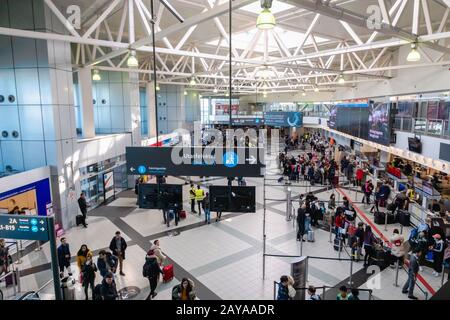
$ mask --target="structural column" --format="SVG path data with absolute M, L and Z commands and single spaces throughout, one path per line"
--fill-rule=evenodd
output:
M 147 108 L 147 112 L 148 112 L 147 116 L 148 134 L 149 138 L 151 138 L 156 137 L 157 133 L 156 128 L 157 115 L 156 114 L 155 99 L 154 82 L 150 82 L 146 83 L 146 95 L 148 107 Z
M 79 81 L 80 97 L 81 117 L 81 121 L 82 133 L 84 138 L 91 138 L 95 136 L 95 132 L 94 113 L 93 105 L 92 84 L 91 67 L 85 67 L 79 69 Z

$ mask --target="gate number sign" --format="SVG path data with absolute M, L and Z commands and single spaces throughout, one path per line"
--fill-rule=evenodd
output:
M 11 215 L 0 215 L 0 238 L 15 239 L 36 240 L 45 241 L 49 240 L 48 229 L 48 221 L 46 217 L 33 216 Z

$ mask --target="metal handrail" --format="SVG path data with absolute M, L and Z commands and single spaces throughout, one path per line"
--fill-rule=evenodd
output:
M 323 300 L 325 297 L 325 290 L 328 289 L 338 289 L 341 287 L 339 286 L 325 286 L 327 285 L 323 286 L 313 287 L 316 289 L 323 290 Z M 364 292 L 368 292 L 369 294 L 369 300 L 372 300 L 373 292 L 373 290 L 371 289 L 358 288 L 358 291 Z M 276 298 L 276 293 L 277 295 L 276 287 L 282 284 L 276 281 L 273 281 L 274 287 L 274 301 Z M 308 287 L 294 287 L 294 288 L 296 291 L 307 290 L 310 288 Z M 350 286 L 350 289 L 354 287 Z

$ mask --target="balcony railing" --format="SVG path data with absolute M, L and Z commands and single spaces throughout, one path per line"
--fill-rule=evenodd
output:
M 433 119 L 419 118 L 397 117 L 394 122 L 394 129 L 401 131 L 409 132 L 413 133 L 443 137 L 450 140 L 450 131 L 449 120 Z

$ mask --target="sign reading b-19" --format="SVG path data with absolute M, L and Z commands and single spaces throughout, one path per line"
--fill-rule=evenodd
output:
M 179 146 L 175 147 L 126 147 L 126 157 L 128 174 L 133 175 L 161 175 L 184 176 L 212 176 L 235 177 L 260 177 L 264 176 L 264 154 L 265 150 L 262 148 L 256 148 L 232 147 L 228 148 L 216 147 L 186 147 Z

